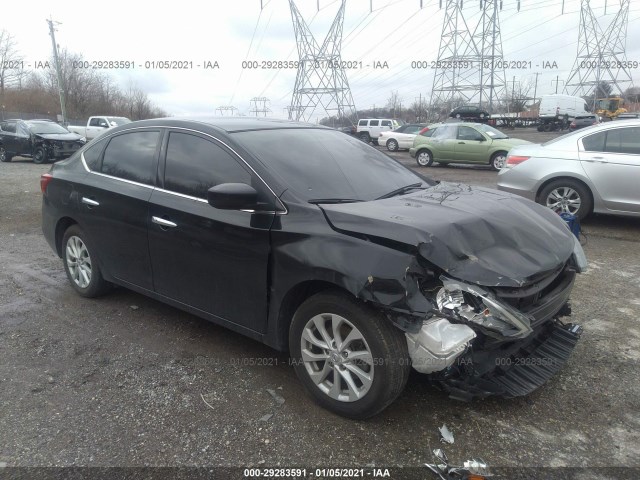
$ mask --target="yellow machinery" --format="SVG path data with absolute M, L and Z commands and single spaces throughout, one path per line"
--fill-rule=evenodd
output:
M 616 118 L 619 114 L 628 112 L 624 106 L 624 101 L 621 97 L 617 96 L 612 96 L 612 97 L 597 99 L 595 103 L 595 113 L 600 116 L 610 119 Z

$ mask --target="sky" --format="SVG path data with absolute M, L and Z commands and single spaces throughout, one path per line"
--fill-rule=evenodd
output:
M 46 18 L 58 21 L 56 39 L 59 46 L 80 54 L 88 61 L 121 60 L 134 62 L 135 68 L 106 71 L 124 87 L 134 84 L 146 91 L 153 102 L 171 115 L 216 114 L 220 106 L 234 106 L 240 114 L 251 115 L 251 97 L 266 97 L 273 117 L 286 117 L 286 106 L 290 104 L 296 73 L 295 69 L 243 69 L 243 61 L 295 61 L 298 57 L 288 0 L 183 0 L 166 4 L 161 2 L 110 0 L 95 8 L 68 8 L 65 3 L 38 0 L 30 0 L 28 15 L 17 1 L 3 7 L 0 26 L 13 35 L 27 64 L 48 60 L 52 51 Z M 412 68 L 412 61 L 437 61 L 444 15 L 438 0 L 416 0 L 347 0 L 342 47 L 342 61 L 362 62 L 362 68 L 346 70 L 355 103 L 359 110 L 385 105 L 392 91 L 397 91 L 403 105 L 408 106 L 421 96 L 428 99 L 432 88 L 434 70 Z M 525 84 L 534 81 L 538 72 L 537 96 L 555 92 L 558 77 L 560 93 L 575 60 L 579 34 L 580 0 L 520 0 L 520 12 L 517 8 L 518 0 L 504 0 L 500 18 L 504 58 L 508 62 L 524 62 L 528 68 L 505 71 L 507 81 Z M 318 42 L 322 42 L 340 6 L 340 0 L 294 0 Z M 630 6 L 627 40 L 627 59 L 640 62 L 640 1 L 634 0 Z M 614 16 L 619 0 L 591 0 L 592 7 L 604 30 Z M 192 68 L 177 70 L 153 69 L 151 63 L 165 60 L 191 62 Z M 464 0 L 464 13 L 469 22 L 478 21 L 480 0 Z M 640 86 L 640 69 L 631 70 L 635 85 Z M 373 69 L 374 62 L 386 63 L 389 68 Z M 204 69 L 206 62 L 214 66 L 217 61 L 218 68 Z M 553 67 L 543 68 L 547 61 Z

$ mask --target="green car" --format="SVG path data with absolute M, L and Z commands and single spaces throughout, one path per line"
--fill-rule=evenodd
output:
M 488 164 L 495 170 L 499 170 L 505 165 L 508 152 L 512 148 L 518 145 L 532 143 L 521 139 L 511 138 L 494 128 L 485 124 L 461 122 L 463 123 L 449 123 L 433 125 L 415 137 L 412 147 L 409 151 L 410 155 L 415 158 L 419 166 L 431 166 L 434 161 L 438 163 L 455 163 Z

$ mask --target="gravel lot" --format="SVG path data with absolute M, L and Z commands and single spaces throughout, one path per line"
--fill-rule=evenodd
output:
M 478 456 L 497 467 L 640 467 L 640 274 L 640 219 L 598 216 L 584 221 L 590 270 L 579 278 L 572 298 L 573 320 L 586 330 L 566 369 L 530 397 L 512 400 L 492 399 L 467 404 L 453 401 L 427 385 L 419 375 L 412 375 L 405 393 L 389 408 L 371 421 L 353 422 L 319 409 L 302 391 L 286 355 L 200 319 L 121 288 L 100 300 L 81 299 L 68 284 L 60 261 L 49 248 L 41 234 L 39 176 L 50 168 L 17 159 L 0 167 L 0 466 L 322 466 L 326 467 L 403 466 L 418 468 L 431 460 L 431 449 L 439 447 L 437 428 L 446 423 L 455 436 L 455 443 L 444 449 L 454 463 Z M 496 173 L 484 167 L 431 167 L 422 171 L 435 178 L 495 187 Z M 579 478 L 620 478 L 602 471 L 589 473 Z M 512 136 L 542 138 L 537 132 L 515 131 Z M 405 151 L 393 155 L 412 166 L 416 164 Z

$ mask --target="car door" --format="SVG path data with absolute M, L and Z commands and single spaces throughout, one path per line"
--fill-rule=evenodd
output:
M 13 156 L 17 154 L 16 121 L 6 121 L 2 123 L 2 142 L 7 153 Z
M 197 132 L 170 131 L 164 152 L 163 188 L 153 192 L 150 203 L 149 222 L 149 246 L 154 275 L 154 288 L 157 293 L 227 321 L 255 331 L 263 332 L 266 328 L 270 228 L 275 216 L 273 209 L 275 197 L 266 193 L 264 184 L 233 152 L 217 139 Z M 206 199 L 208 188 L 223 183 L 245 183 L 251 185 L 262 195 L 272 196 L 264 199 L 272 207 L 261 213 L 217 209 L 209 205 Z
M 380 132 L 385 132 L 392 131 L 394 128 L 391 120 L 381 120 L 381 125 Z
M 455 148 L 457 132 L 458 127 L 450 124 L 445 124 L 437 128 L 431 137 L 429 142 L 433 148 L 432 152 L 435 159 L 450 160 L 448 161 L 454 160 L 455 154 Z
M 456 160 L 477 163 L 486 163 L 489 161 L 488 156 L 488 145 L 489 143 L 481 133 L 472 127 L 462 125 L 458 127 L 455 146 L 455 156 Z
M 103 117 L 91 117 L 88 125 L 86 129 L 86 135 L 87 139 L 92 139 L 96 137 L 105 131 L 108 127 L 107 120 Z
M 160 129 L 137 129 L 118 134 L 102 140 L 88 148 L 83 154 L 84 163 L 90 171 L 77 186 L 79 207 L 81 214 L 79 222 L 96 246 L 102 268 L 121 282 L 151 291 L 153 287 L 148 245 L 148 225 L 149 199 L 154 188 L 161 134 Z
M 28 155 L 32 154 L 31 134 L 28 127 L 24 122 L 18 121 L 16 125 L 16 133 L 14 139 L 14 147 L 16 155 L 20 155 L 24 154 Z
M 586 173 L 595 186 L 607 209 L 617 211 L 640 212 L 640 126 L 614 128 L 587 136 L 581 139 L 579 158 Z
M 373 139 L 377 139 L 379 136 L 381 130 L 380 127 L 380 120 L 370 120 L 369 123 L 368 130 L 369 132 L 369 136 Z

